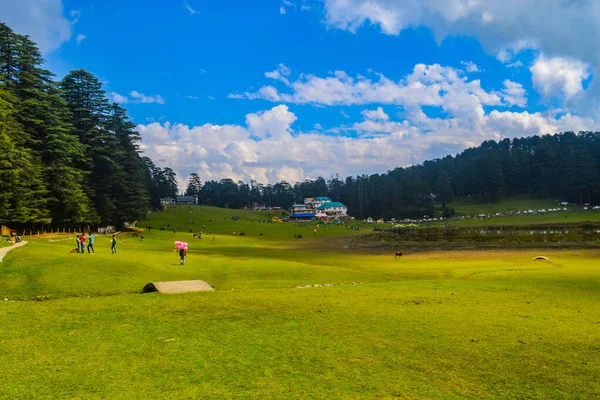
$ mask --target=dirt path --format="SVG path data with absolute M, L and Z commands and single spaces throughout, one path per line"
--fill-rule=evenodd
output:
M 13 245 L 8 247 L 0 248 L 0 262 L 2 262 L 6 254 L 10 251 L 16 248 L 26 245 L 29 242 L 23 241 L 22 242 L 14 244 Z

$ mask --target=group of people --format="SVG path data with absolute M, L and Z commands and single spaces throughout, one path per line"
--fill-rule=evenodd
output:
M 77 246 L 76 251 L 79 254 L 84 254 L 86 249 L 86 240 L 83 233 L 76 237 Z M 89 237 L 87 243 L 87 250 L 88 254 L 95 254 L 94 244 L 95 242 L 95 238 L 94 234 L 90 232 Z M 111 243 L 111 250 L 112 254 L 117 254 L 117 242 L 116 235 L 113 233 Z
M 79 254 L 84 254 L 86 249 L 86 240 L 84 235 L 82 232 L 82 234 L 76 237 L 76 242 L 77 246 L 76 251 Z M 95 254 L 94 244 L 95 240 L 95 236 L 91 233 L 90 232 L 87 247 L 88 254 Z

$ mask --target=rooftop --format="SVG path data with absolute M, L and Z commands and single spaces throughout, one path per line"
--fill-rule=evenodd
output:
M 343 204 L 339 202 L 327 202 L 318 207 L 318 210 L 322 210 L 335 207 L 341 207 L 345 208 L 347 207 Z

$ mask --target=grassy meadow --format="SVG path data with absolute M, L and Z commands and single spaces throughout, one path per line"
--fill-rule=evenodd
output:
M 339 226 L 260 223 L 278 214 L 199 207 L 172 207 L 164 213 L 152 213 L 137 225 L 154 227 L 141 238 L 127 233 L 118 234 L 118 254 L 110 254 L 110 237 L 97 236 L 95 255 L 70 253 L 76 239 L 66 236 L 30 238 L 28 245 L 10 252 L 0 266 L 0 361 L 4 367 L 0 398 L 21 399 L 42 398 L 260 398 L 495 399 L 587 399 L 600 397 L 600 250 L 592 248 L 583 250 L 457 251 L 409 253 L 397 260 L 391 251 L 355 251 L 326 245 L 341 237 L 370 234 L 370 229 L 351 231 Z M 216 292 L 172 295 L 139 293 L 148 281 L 203 279 L 213 286 Z M 190 245 L 186 266 L 181 266 L 172 242 L 185 239 Z M 188 230 L 204 233 L 204 240 L 194 239 Z M 550 257 L 547 261 L 532 260 L 540 254 Z M 158 229 L 170 224 L 169 230 Z

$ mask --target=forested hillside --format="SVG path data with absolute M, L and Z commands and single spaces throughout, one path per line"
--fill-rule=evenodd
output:
M 575 203 L 600 203 L 600 134 L 592 132 L 567 133 L 485 142 L 480 147 L 468 149 L 457 155 L 425 162 L 421 165 L 393 169 L 384 174 L 364 175 L 355 177 L 307 180 L 292 185 L 284 181 L 269 186 L 254 182 L 249 185 L 243 182 L 236 183 L 230 179 L 201 183 L 198 175 L 192 174 L 187 190 L 187 194 L 198 194 L 201 203 L 221 206 L 240 207 L 253 202 L 286 208 L 301 198 L 327 195 L 346 204 L 351 215 L 361 218 L 372 217 L 408 217 L 434 214 L 434 201 L 448 208 L 444 212 L 449 213 L 454 197 L 470 196 L 484 203 L 497 201 L 504 197 L 514 195 L 527 195 L 549 197 Z

